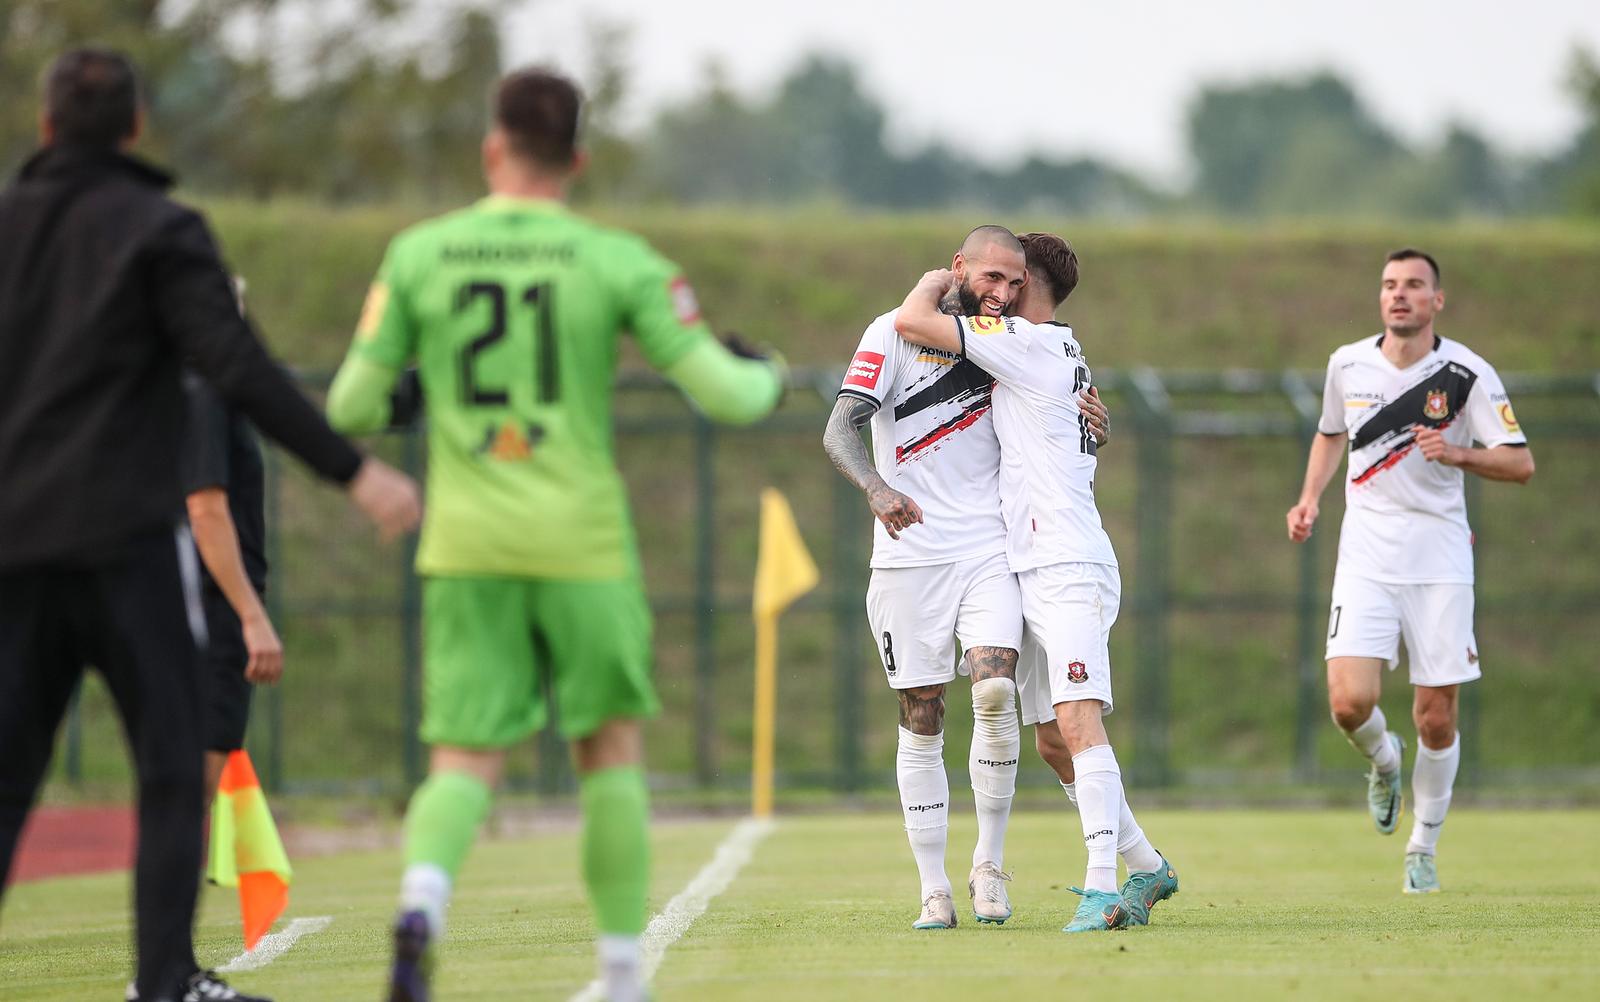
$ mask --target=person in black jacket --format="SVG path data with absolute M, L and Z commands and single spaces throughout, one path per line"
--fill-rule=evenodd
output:
M 0 874 L 8 874 L 17 839 L 47 767 L 55 733 L 85 663 L 101 671 L 122 717 L 138 776 L 139 841 L 135 877 L 137 992 L 144 1001 L 239 997 L 194 964 L 191 929 L 201 864 L 203 720 L 198 692 L 200 621 L 197 563 L 178 523 L 184 504 L 178 462 L 184 407 L 179 364 L 185 361 L 257 427 L 349 493 L 387 538 L 414 529 L 421 514 L 416 484 L 338 436 L 274 363 L 237 309 L 228 274 L 201 215 L 166 198 L 170 177 L 127 154 L 142 121 L 135 73 L 122 55 L 82 48 L 59 56 L 46 75 L 42 148 L 0 194 Z

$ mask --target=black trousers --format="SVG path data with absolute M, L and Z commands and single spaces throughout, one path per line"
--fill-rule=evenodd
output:
M 135 871 L 137 984 L 142 999 L 166 998 L 196 968 L 192 948 L 192 925 L 201 868 L 203 793 L 203 732 L 198 677 L 200 661 L 192 615 L 198 615 L 198 591 L 192 556 L 180 558 L 180 541 L 172 531 L 142 536 L 91 566 L 46 566 L 0 572 L 0 877 L 8 876 L 19 835 L 45 775 L 58 726 L 86 664 L 101 671 L 121 716 L 137 772 L 139 837 Z

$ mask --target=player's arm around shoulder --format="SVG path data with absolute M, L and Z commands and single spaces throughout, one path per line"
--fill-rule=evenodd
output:
M 946 269 L 938 269 L 925 273 L 903 302 L 896 314 L 894 324 L 895 332 L 914 344 L 959 353 L 963 347 L 958 321 L 940 311 L 939 304 L 955 280 L 954 273 Z

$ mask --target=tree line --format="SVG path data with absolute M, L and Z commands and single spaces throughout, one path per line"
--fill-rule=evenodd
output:
M 711 65 L 694 95 L 658 110 L 642 129 L 624 130 L 617 118 L 630 93 L 630 37 L 620 25 L 596 23 L 573 71 L 591 96 L 586 136 L 593 160 L 578 197 L 664 204 L 837 205 L 887 210 L 965 208 L 1118 218 L 1178 214 L 1260 217 L 1356 215 L 1430 219 L 1600 213 L 1600 62 L 1581 48 L 1572 54 L 1568 89 L 1585 122 L 1565 148 L 1548 157 L 1514 157 L 1465 123 L 1453 123 L 1431 148 L 1409 144 L 1378 120 L 1346 81 L 1331 72 L 1201 87 L 1187 109 L 1186 136 L 1192 179 L 1180 189 L 1165 188 L 1102 158 L 1034 155 L 1006 169 L 980 164 L 941 142 L 903 153 L 887 143 L 888 114 L 847 60 L 823 52 L 801 56 L 770 95 L 742 95 Z M 510 0 L 470 0 L 445 8 L 409 0 L 348 0 L 335 15 L 309 0 L 0 0 L 0 88 L 13 97 L 36 92 L 38 73 L 61 47 L 89 42 L 113 45 L 133 55 L 148 80 L 148 154 L 177 164 L 190 189 L 264 199 L 287 195 L 337 203 L 463 200 L 481 191 L 476 152 L 487 111 L 487 91 L 503 69 L 501 25 Z M 34 144 L 34 101 L 0 102 L 0 168 L 14 170 Z

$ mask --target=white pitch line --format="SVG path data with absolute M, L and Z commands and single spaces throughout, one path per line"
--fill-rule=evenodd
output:
M 330 925 L 333 920 L 331 916 L 294 918 L 284 930 L 264 936 L 257 944 L 255 949 L 242 953 L 217 970 L 221 973 L 230 973 L 254 970 L 267 966 L 292 947 L 297 940 L 304 936 L 320 931 Z
M 651 920 L 642 937 L 643 977 L 646 985 L 652 980 L 668 948 L 684 935 L 692 925 L 707 909 L 710 902 L 727 888 L 752 857 L 756 846 L 774 828 L 771 819 L 747 818 L 739 823 L 717 849 L 713 857 L 683 890 L 671 899 L 663 910 Z M 569 1002 L 603 1002 L 604 985 L 597 979 L 570 998 Z

